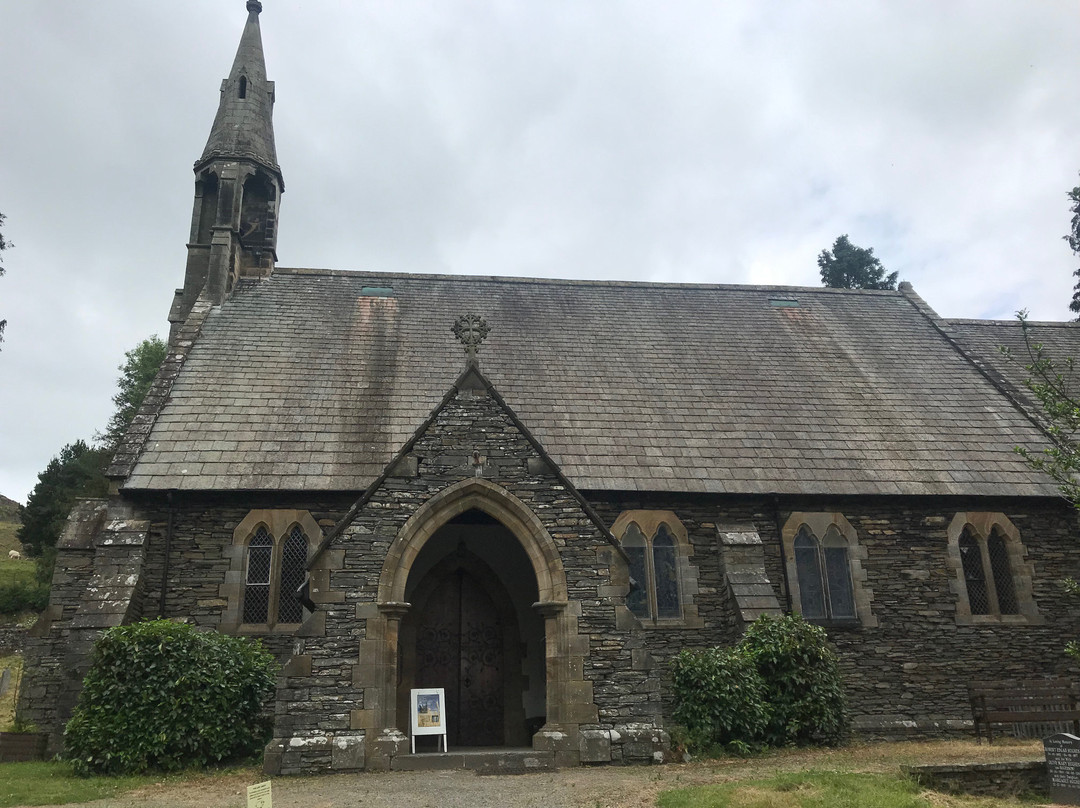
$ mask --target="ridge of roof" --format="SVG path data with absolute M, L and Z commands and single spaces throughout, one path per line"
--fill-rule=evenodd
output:
M 1002 320 L 982 318 L 942 318 L 943 323 L 949 325 L 989 326 L 998 327 L 1005 326 L 1017 328 L 1025 327 L 1019 320 L 1013 319 Z M 1080 329 L 1080 321 L 1041 321 L 1026 320 L 1026 326 L 1031 327 L 1047 328 L 1052 327 L 1059 327 Z
M 972 366 L 1020 413 L 1047 437 L 1056 444 L 1058 439 L 1053 433 L 1043 413 L 1033 407 L 1020 390 L 1001 371 L 959 340 L 952 332 L 952 326 L 958 323 L 940 317 L 914 290 L 910 283 L 904 282 L 899 285 L 899 289 L 918 311 L 929 320 L 935 330 L 956 350 L 958 354 Z M 1002 324 L 1009 324 L 1013 321 L 996 321 Z M 983 325 L 995 321 L 982 321 Z
M 641 288 L 698 289 L 785 293 L 895 297 L 901 296 L 898 290 L 879 290 L 820 287 L 765 285 L 757 284 L 680 283 L 657 281 L 550 278 L 523 276 L 477 275 L 466 274 L 405 272 L 382 272 L 370 270 L 342 270 L 318 268 L 284 267 L 275 267 L 273 275 L 329 277 L 393 279 L 397 278 L 411 280 L 422 279 L 534 285 L 556 285 Z

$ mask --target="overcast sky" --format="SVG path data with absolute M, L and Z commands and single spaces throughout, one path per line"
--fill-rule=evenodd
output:
M 842 233 L 874 252 L 944 316 L 1006 318 L 1025 307 L 1038 319 L 1066 319 L 1076 259 L 1061 238 L 1069 229 L 1068 193 L 1080 168 L 1080 13 L 1074 0 L 849 0 L 742 0 L 459 2 L 266 0 L 261 20 L 269 77 L 277 82 L 276 145 L 286 184 L 280 220 L 279 265 L 373 270 L 700 282 L 820 285 L 815 256 Z M 193 191 L 192 164 L 202 151 L 246 16 L 243 0 L 144 2 L 133 0 L 0 0 L 0 209 L 8 218 L 2 234 L 17 245 L 4 256 L 0 316 L 10 321 L 0 355 L 0 493 L 22 501 L 59 447 L 105 427 L 122 354 L 150 334 L 166 335 L 172 290 L 182 283 Z

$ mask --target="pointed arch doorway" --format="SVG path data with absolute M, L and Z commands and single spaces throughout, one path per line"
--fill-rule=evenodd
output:
M 459 514 L 435 532 L 418 555 L 409 574 L 406 596 L 411 607 L 402 622 L 399 640 L 398 716 L 408 715 L 409 691 L 415 687 L 443 687 L 446 693 L 448 744 L 452 747 L 528 746 L 533 732 L 545 721 L 545 643 L 543 619 L 531 608 L 537 597 L 537 583 L 527 556 L 509 529 L 488 514 L 474 509 Z

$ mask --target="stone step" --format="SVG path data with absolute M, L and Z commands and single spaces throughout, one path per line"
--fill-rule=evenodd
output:
M 540 752 L 529 749 L 472 749 L 447 752 L 426 752 L 394 756 L 390 769 L 398 771 L 423 771 L 461 769 L 473 770 L 480 774 L 521 774 L 554 770 L 554 752 Z

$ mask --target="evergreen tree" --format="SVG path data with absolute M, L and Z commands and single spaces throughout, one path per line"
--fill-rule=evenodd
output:
M 117 368 L 122 372 L 118 382 L 118 392 L 112 397 L 116 408 L 104 433 L 98 433 L 96 437 L 102 447 L 110 453 L 114 452 L 125 432 L 137 413 L 166 355 L 166 344 L 154 334 L 125 354 L 125 361 Z
M 1067 194 L 1072 204 L 1070 211 L 1072 216 L 1070 233 L 1063 237 L 1075 254 L 1080 255 L 1080 186 L 1076 186 Z M 1074 287 L 1073 296 L 1069 306 L 1071 311 L 1080 315 L 1080 282 L 1079 280 Z M 1073 272 L 1074 277 L 1080 278 L 1080 268 Z M 1080 316 L 1076 318 L 1080 322 Z
M 22 525 L 16 534 L 29 556 L 39 557 L 54 548 L 60 536 L 66 519 L 77 497 L 98 497 L 106 495 L 109 486 L 103 472 L 108 459 L 108 451 L 91 449 L 84 441 L 79 440 L 63 447 L 58 455 L 51 459 L 45 470 L 38 475 L 38 482 L 30 494 L 21 514 Z
M 824 286 L 835 288 L 864 289 L 896 289 L 898 271 L 887 274 L 879 259 L 874 256 L 872 248 L 862 248 L 852 244 L 846 234 L 837 237 L 831 250 L 823 250 L 818 258 L 821 277 Z

